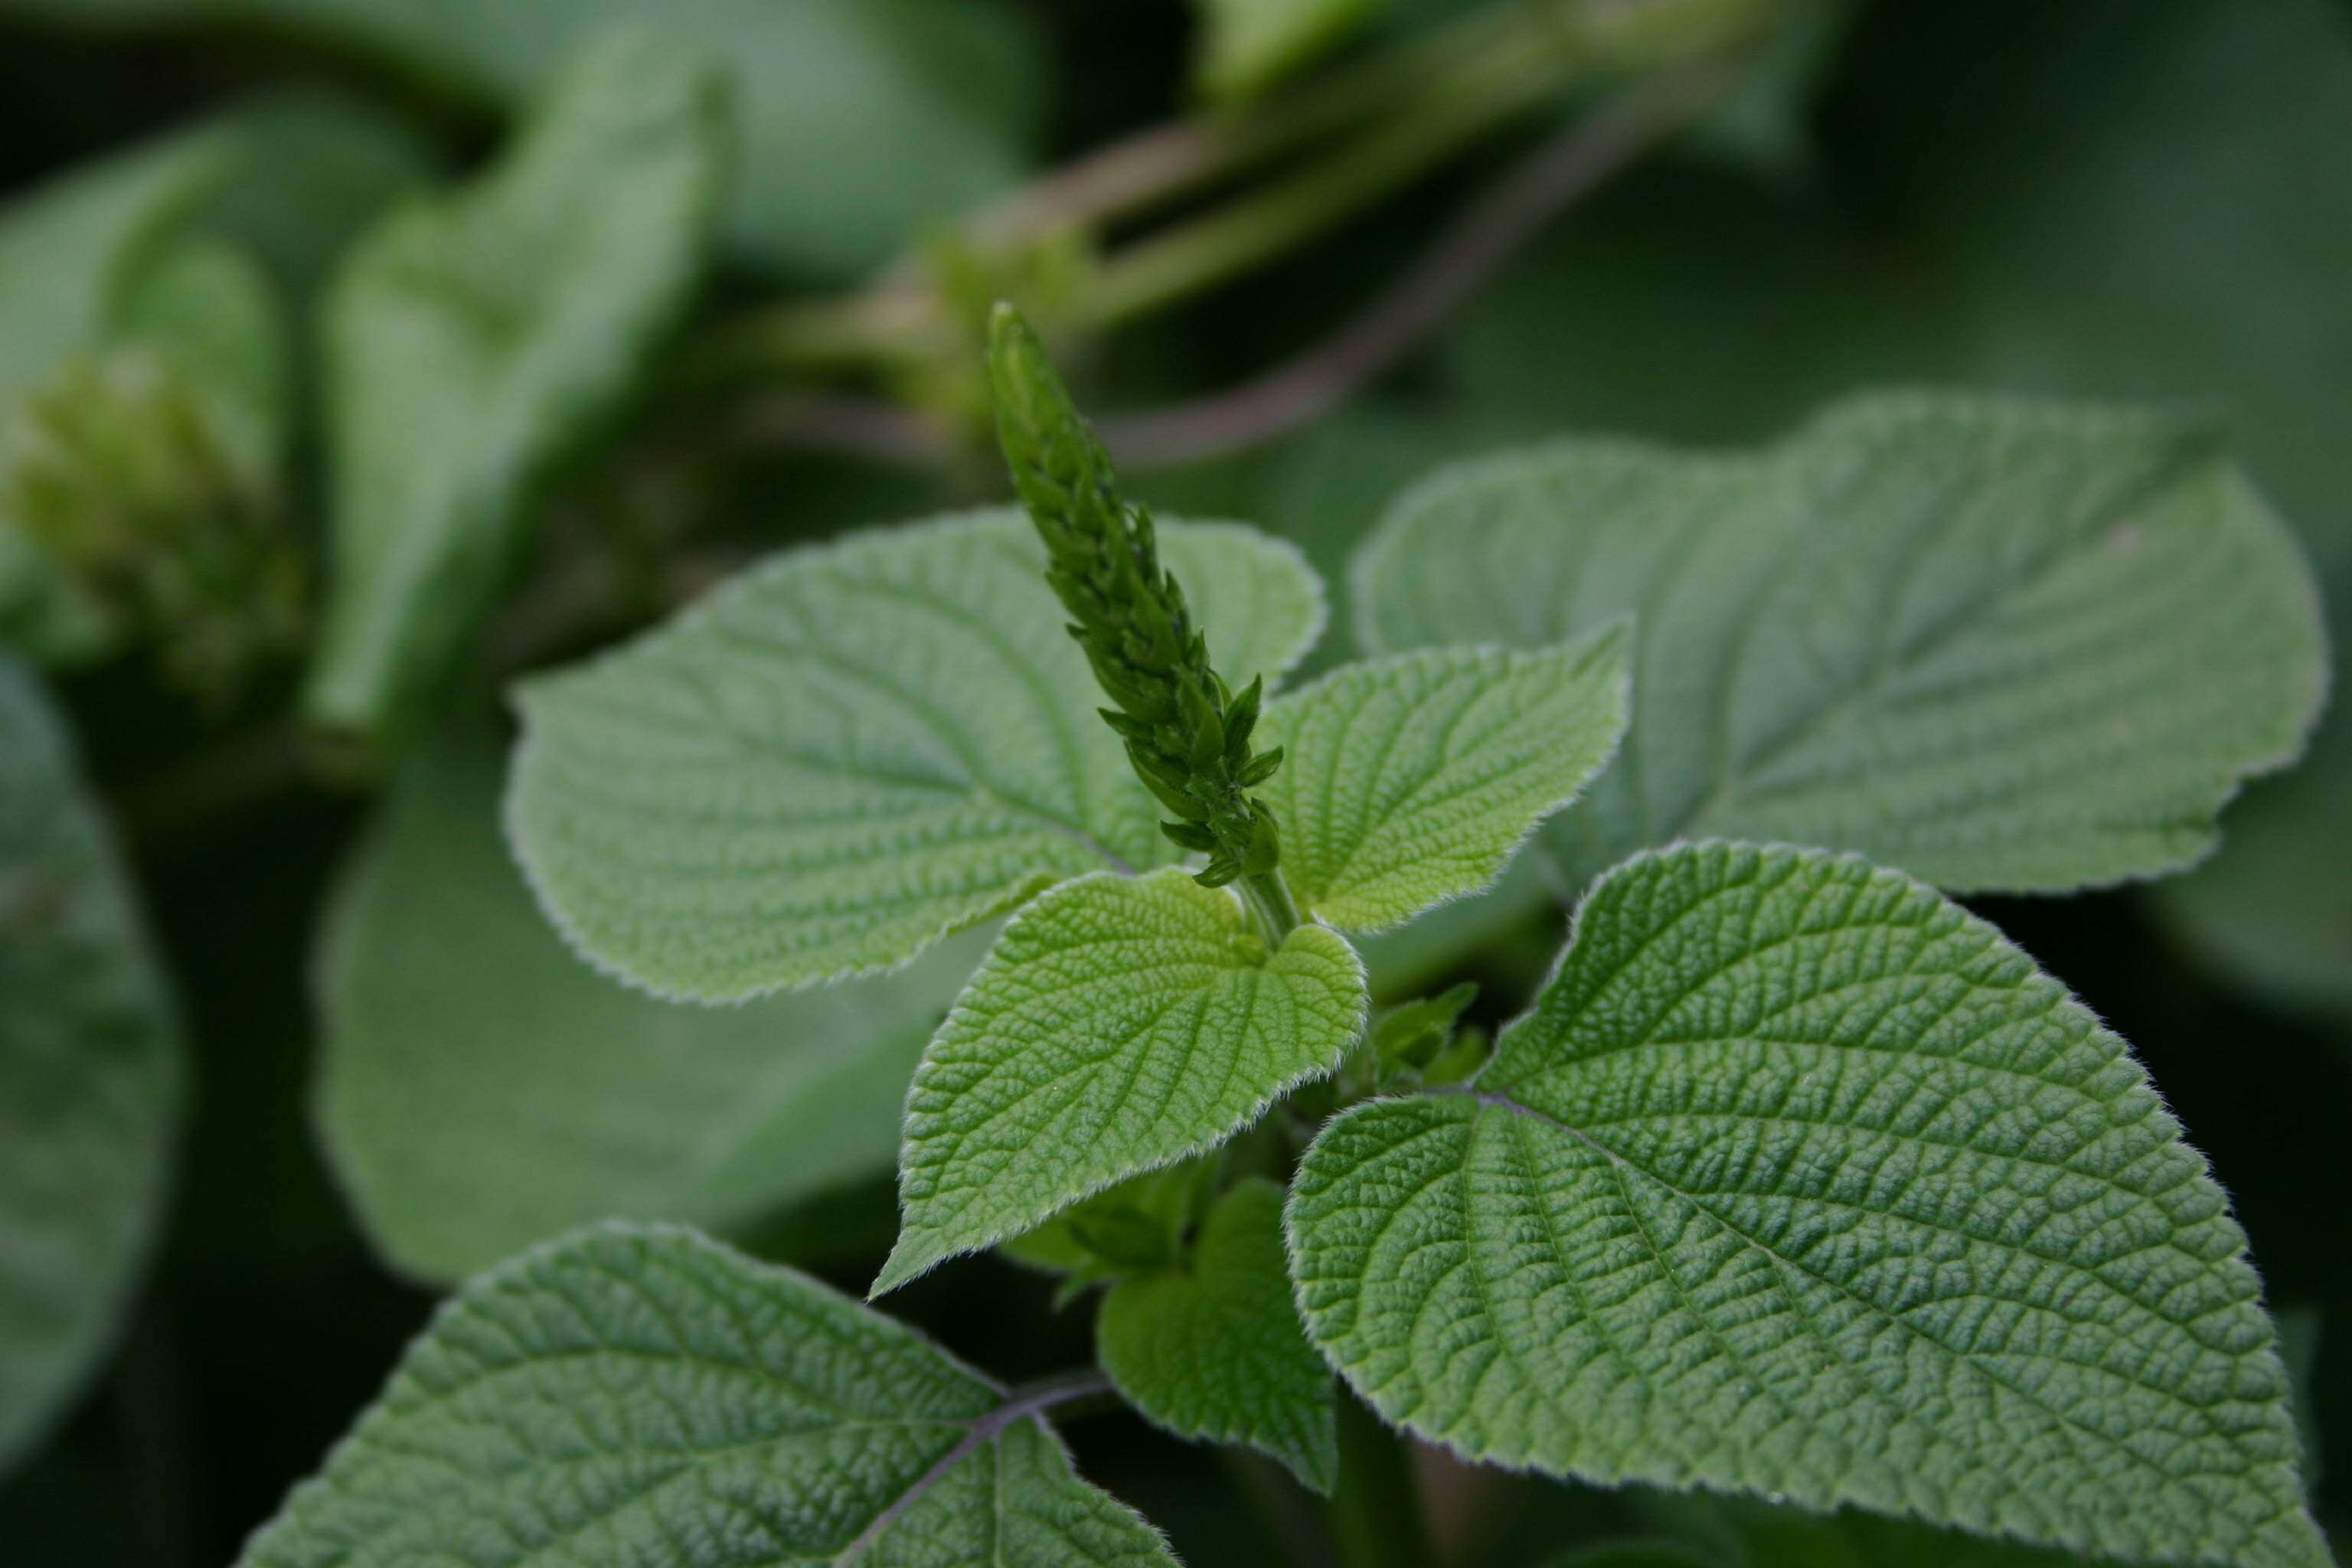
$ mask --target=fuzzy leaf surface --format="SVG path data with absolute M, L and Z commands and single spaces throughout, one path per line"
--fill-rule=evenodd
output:
M 1339 1463 L 1330 1371 L 1304 1336 L 1293 1296 L 1282 1231 L 1282 1189 L 1263 1178 L 1249 1178 L 1231 1188 L 1204 1220 L 1188 1267 L 1133 1275 L 1111 1289 L 1103 1304 L 1097 1329 L 1099 1359 L 1121 1394 L 1150 1420 L 1184 1438 L 1256 1447 L 1283 1462 L 1307 1485 L 1328 1495 L 1336 1482 Z
M 911 1331 L 794 1271 L 758 1263 L 684 1230 L 614 1225 L 576 1234 L 481 1277 L 441 1308 L 355 1428 L 247 1545 L 240 1568 L 402 1568 L 560 1561 L 575 1568 L 782 1568 L 786 1565 L 942 1568 L 991 1561 L 1057 1568 L 1150 1568 L 1173 1563 L 1156 1531 L 1076 1476 L 1034 1401 L 1009 1395 Z
M 332 578 L 321 647 L 304 700 L 314 721 L 365 738 L 414 722 L 430 704 L 494 605 L 533 534 L 534 505 L 553 472 L 633 395 L 656 348 L 686 310 L 702 275 L 730 150 L 723 83 L 716 67 L 652 34 L 623 29 L 591 46 L 554 84 L 517 142 L 485 176 L 453 195 L 425 199 L 396 212 L 356 247 L 330 291 L 323 328 L 330 455 Z
M 1467 1094 L 1366 1103 L 1329 1123 L 1302 1163 L 1287 1222 L 1309 1335 L 1391 1419 L 1475 1457 L 1611 1484 L 1629 1480 L 1767 1494 L 1821 1510 L 1849 1504 L 1996 1535 L 2156 1562 L 2308 1568 L 2328 1560 L 2303 1502 L 2284 1372 L 2227 1202 L 2121 1041 L 1990 927 L 1906 877 L 1826 853 L 1707 842 L 1636 858 L 1593 886 L 1557 973 Z
M 898 964 L 948 933 L 1011 909 L 1049 885 L 1100 868 L 1167 865 L 1181 855 L 1159 831 L 1157 805 L 1094 710 L 1104 700 L 1042 574 L 1045 552 L 1021 513 L 991 511 L 872 532 L 783 554 L 622 650 L 520 689 L 524 733 L 514 764 L 509 825 L 543 905 L 590 961 L 659 994 L 726 1001 Z M 1323 612 L 1318 584 L 1294 551 L 1239 525 L 1160 523 L 1160 548 L 1229 679 L 1278 678 L 1316 637 Z
M 1780 445 L 1751 454 L 1704 455 L 1617 440 L 1579 440 L 1450 469 L 1402 498 L 1360 560 L 1357 605 L 1365 646 L 1382 648 L 1496 639 L 1535 647 L 1634 612 L 1634 718 L 1615 763 L 1550 840 L 1578 883 L 1633 848 L 1706 834 L 1853 848 L 1949 889 L 2059 890 L 2174 870 L 2212 846 L 2215 813 L 2245 779 L 2300 752 L 2325 686 L 2323 637 L 2309 574 L 2292 539 L 2210 435 L 2165 418 L 2030 402 L 1899 395 L 1841 405 Z
M 1136 879 L 1098 872 L 1050 890 L 1015 916 L 925 1052 L 909 1093 L 900 1161 L 901 1234 L 874 1290 L 889 1291 L 945 1259 L 1022 1234 L 1091 1193 L 1224 1141 L 1294 1085 L 1333 1070 L 1361 1034 L 1368 1008 L 1362 965 L 1342 938 L 1319 926 L 1300 926 L 1269 956 L 1230 892 L 1202 887 L 1172 867 Z
M 100 812 L 84 793 L 65 729 L 28 671 L 0 655 L 0 1471 L 20 1458 L 85 1382 L 111 1340 L 159 1221 L 179 1115 L 183 1075 L 176 1018 Z
M 1354 933 L 1391 929 L 1435 905 L 1486 889 L 1540 820 L 1568 805 L 1611 755 L 1624 727 L 1629 632 L 1621 625 L 1560 647 L 1528 652 L 1474 647 L 1427 649 L 1348 666 L 1275 702 L 1265 717 L 1266 744 L 1282 746 L 1286 760 L 1262 791 L 1282 823 L 1285 874 L 1302 905 L 1332 926 Z
M 547 1238 L 609 1215 L 731 1228 L 892 1168 L 908 1081 L 924 1044 L 982 953 L 976 937 L 943 946 L 908 971 L 724 1010 L 657 1002 L 583 967 L 541 916 L 501 842 L 498 816 L 504 752 L 487 723 L 437 736 L 399 775 L 339 889 L 318 968 L 322 1028 L 316 1107 L 326 1154 L 372 1240 L 402 1270 L 436 1282 L 459 1279 Z

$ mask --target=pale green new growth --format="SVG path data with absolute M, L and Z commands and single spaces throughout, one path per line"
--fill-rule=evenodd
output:
M 1135 779 L 1118 740 L 1095 715 L 1100 693 L 1044 575 L 1045 550 L 1020 512 L 992 511 L 860 535 L 835 544 L 789 552 L 617 653 L 520 688 L 524 736 L 514 763 L 509 826 L 546 910 L 593 962 L 660 994 L 725 1001 L 898 964 L 945 934 L 1013 908 L 1050 884 L 1101 868 L 1166 865 L 1182 855 L 1158 829 L 1159 805 Z M 1158 545 L 1234 679 L 1277 679 L 1314 641 L 1323 616 L 1319 584 L 1294 550 L 1237 525 L 1160 522 Z
M 1194 0 L 1200 16 L 1194 74 L 1198 86 L 1213 99 L 1236 100 L 1255 97 L 1343 41 L 1390 0 Z
M 1621 441 L 1580 440 L 1451 469 L 1400 500 L 1358 563 L 1360 640 L 1374 649 L 1497 639 L 1536 647 L 1635 612 L 1634 719 L 1615 764 L 1548 838 L 1580 883 L 1632 848 L 1706 833 L 1854 848 L 1949 888 L 2059 890 L 2177 869 L 2211 847 L 2216 812 L 2247 775 L 2281 764 L 2301 750 L 2325 684 L 2322 640 L 2311 581 L 2293 541 L 2210 435 L 2162 418 L 2011 401 L 1898 395 L 1854 401 L 1758 455 L 1705 456 Z
M 373 1241 L 401 1269 L 432 1280 L 455 1280 L 580 1225 L 608 1216 L 681 1220 L 716 1228 L 759 1221 L 782 1206 L 892 1168 L 907 1082 L 922 1047 L 982 953 L 981 934 L 943 946 L 905 973 L 719 1010 L 660 1002 L 625 989 L 580 963 L 540 915 L 499 840 L 498 800 L 503 751 L 486 723 L 438 738 L 399 778 L 334 899 L 318 971 L 321 1019 L 316 1109 L 327 1157 Z
M 900 1163 L 901 1235 L 874 1289 L 887 1292 L 946 1258 L 1014 1237 L 1114 1181 L 1176 1161 L 1239 1131 L 1289 1088 L 1334 1069 L 1360 1036 L 1368 1007 L 1362 966 L 1344 940 L 1322 927 L 1300 926 L 1270 956 L 1229 891 L 1202 888 L 1179 869 L 1166 868 L 1139 879 L 1097 873 L 1051 890 L 1015 916 L 926 1051 L 910 1089 Z
M 235 147 L 219 131 L 208 130 L 158 141 L 42 186 L 14 202 L 0 217 L 0 340 L 9 351 L 0 357 L 0 467 L 11 466 L 6 451 L 23 439 L 26 399 L 68 361 L 115 342 L 153 261 L 196 206 L 226 179 Z M 0 641 L 43 662 L 75 662 L 105 652 L 119 640 L 120 628 L 13 516 L 0 482 Z
M 81 790 L 64 727 L 26 670 L 0 656 L 0 1471 L 12 1466 L 76 1393 L 111 1338 L 160 1215 L 181 1093 L 180 1050 L 170 1003 L 98 810 Z
M 331 480 L 331 584 L 321 647 L 304 699 L 313 721 L 364 737 L 413 721 L 461 659 L 530 543 L 539 497 L 552 471 L 639 387 L 649 359 L 691 302 L 723 203 L 730 131 L 718 67 L 650 33 L 625 28 L 591 46 L 554 84 L 516 147 L 484 178 L 455 196 L 427 199 L 397 214 L 359 245 L 341 270 L 323 316 Z
M 1625 721 L 1628 634 L 1617 626 L 1564 647 L 1528 654 L 1485 647 L 1429 650 L 1349 666 L 1276 701 L 1265 716 L 1264 735 L 1290 759 L 1262 789 L 1283 826 L 1285 871 L 1301 905 L 1337 929 L 1365 933 L 1396 926 L 1433 905 L 1489 888 L 1537 822 L 1569 804 L 1614 749 Z
M 1748 1490 L 1824 1509 L 1846 1503 L 2025 1540 L 2158 1561 L 2262 1568 L 2315 1568 L 2327 1557 L 2302 1501 L 2284 1371 L 2227 1204 L 2121 1042 L 1994 931 L 1917 883 L 1848 857 L 1710 843 L 1641 857 L 1601 879 L 1579 910 L 1576 938 L 1532 1012 L 1505 1033 L 1473 1093 L 1365 1103 L 1329 1123 L 1302 1163 L 1287 1223 L 1309 1334 L 1388 1417 L 1473 1457 L 1587 1479 Z
M 455 1568 L 538 1563 L 577 1568 L 940 1568 L 990 1561 L 1044 1568 L 1163 1568 L 1173 1562 L 1155 1531 L 1081 1479 L 1039 1415 L 1053 1394 L 1009 1395 L 908 1329 L 793 1271 L 754 1262 L 680 1229 L 614 1226 L 578 1234 L 478 1279 L 441 1309 L 358 1426 L 248 1544 L 240 1568 L 402 1568 L 426 1563 Z
M 1281 1460 L 1307 1485 L 1327 1494 L 1337 1481 L 1339 1462 L 1330 1372 L 1304 1336 L 1293 1297 L 1282 1236 L 1282 1190 L 1271 1182 L 1251 1177 L 1231 1188 L 1203 1222 L 1188 1266 L 1134 1275 L 1113 1287 L 1103 1304 L 1097 1325 L 1098 1359 L 1122 1395 L 1147 1418 L 1182 1437 L 1255 1446 Z

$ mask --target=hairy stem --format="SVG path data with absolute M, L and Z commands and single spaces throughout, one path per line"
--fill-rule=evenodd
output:
M 1243 877 L 1232 885 L 1270 952 L 1276 950 L 1301 922 L 1297 906 L 1278 867 L 1260 874 Z

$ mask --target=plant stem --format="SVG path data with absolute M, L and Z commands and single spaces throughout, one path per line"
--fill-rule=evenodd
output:
M 1374 58 L 1238 121 L 1176 124 L 1120 143 L 1024 190 L 966 223 L 961 236 L 979 251 L 1002 254 L 1062 231 L 1092 230 L 1234 177 L 1321 140 L 1348 137 L 1294 174 L 1116 252 L 1067 300 L 1061 324 L 1100 331 L 1215 286 L 1327 231 L 1577 82 L 1614 79 L 1733 48 L 1760 33 L 1785 0 L 1545 0 L 1489 6 L 1435 37 Z M 706 388 L 741 379 L 792 379 L 954 360 L 970 350 L 970 329 L 916 260 L 905 259 L 866 292 L 840 299 L 786 302 L 720 322 L 685 360 L 679 384 Z
M 1265 873 L 1240 878 L 1232 884 L 1270 952 L 1278 950 L 1287 936 L 1302 923 L 1297 906 L 1278 867 Z
M 1434 1560 L 1420 1507 L 1419 1491 L 1406 1441 L 1388 1428 L 1343 1384 L 1338 1391 L 1338 1433 L 1340 1461 L 1339 1478 L 1328 1507 L 1331 1530 L 1344 1568 L 1425 1568 Z

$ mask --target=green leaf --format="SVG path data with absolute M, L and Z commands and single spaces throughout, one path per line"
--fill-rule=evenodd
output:
M 1849 402 L 1758 455 L 1702 456 L 1615 440 L 1580 440 L 1448 470 L 1402 498 L 1359 563 L 1360 639 L 1381 648 L 1493 638 L 1537 647 L 1637 610 L 1633 721 L 1619 761 L 1554 837 L 1564 868 L 1580 883 L 1628 848 L 1709 833 L 1855 848 L 1951 889 L 2057 890 L 2178 869 L 2212 847 L 2215 814 L 2245 778 L 2294 758 L 2315 717 L 2325 670 L 2315 594 L 2294 542 L 2209 435 L 2166 418 L 2015 401 L 1897 395 Z
M 531 538 L 535 502 L 553 471 L 624 406 L 697 289 L 722 191 L 728 139 L 722 85 L 714 68 L 648 33 L 606 34 L 560 79 L 519 142 L 490 172 L 463 192 L 402 209 L 360 244 L 334 282 L 324 316 L 331 468 L 332 581 L 320 650 L 304 700 L 312 721 L 364 740 L 396 732 L 424 714 L 494 605 Z
M 784 1563 L 950 1568 L 988 1560 L 1051 1568 L 1145 1568 L 1174 1563 L 1156 1531 L 1120 1504 L 1080 1480 L 1042 1415 L 1055 1391 L 1009 1394 L 908 1329 L 793 1271 L 760 1264 L 682 1230 L 613 1225 L 576 1235 L 479 1278 L 441 1309 L 352 1433 L 248 1543 L 239 1568 L 391 1568 L 415 1563 L 562 1563 L 572 1568 L 781 1568 Z
M 1369 933 L 1399 925 L 1433 906 L 1486 889 L 1541 819 L 1569 804 L 1614 750 L 1625 721 L 1629 633 L 1618 625 L 1565 646 L 1530 654 L 1483 647 L 1429 650 L 1349 666 L 1276 702 L 1265 720 L 1266 745 L 1282 747 L 1287 759 L 1263 791 L 1282 823 L 1285 875 L 1300 904 L 1339 930 Z
M 1989 926 L 1902 875 L 1819 852 L 1703 843 L 1640 857 L 1599 880 L 1582 903 L 1574 941 L 1532 1012 L 1507 1031 L 1472 1093 L 1365 1103 L 1329 1123 L 1304 1160 L 1287 1218 L 1309 1335 L 1389 1418 L 1475 1458 L 1608 1483 L 1633 1480 L 1768 1494 L 1820 1510 L 1845 1504 L 2044 1543 L 2168 1562 L 2309 1568 L 2327 1559 L 2301 1499 L 2284 1372 L 2228 1205 L 2121 1041 Z
M 1164 865 L 1182 855 L 1157 828 L 1158 804 L 1134 779 L 1118 740 L 1093 714 L 1102 699 L 1043 575 L 1045 551 L 1019 512 L 995 511 L 876 531 L 782 555 L 616 654 L 523 685 L 509 825 L 545 909 L 591 961 L 660 994 L 726 1001 L 898 964 L 941 936 L 1013 908 L 1050 884 L 1098 868 Z M 1160 522 L 1160 545 L 1231 679 L 1276 679 L 1314 639 L 1322 620 L 1318 584 L 1294 552 L 1238 525 Z
M 909 1094 L 900 1162 L 901 1235 L 873 1290 L 886 1293 L 948 1258 L 1016 1236 L 1109 1184 L 1213 1146 L 1248 1124 L 1290 1088 L 1333 1070 L 1361 1035 L 1368 1007 L 1361 965 L 1341 937 L 1317 926 L 1297 927 L 1270 957 L 1229 891 L 1203 888 L 1172 867 L 1137 879 L 1099 872 L 1053 889 L 1016 914 L 923 1056 Z
M 100 813 L 82 790 L 65 729 L 23 667 L 0 656 L 0 1470 L 20 1458 L 83 1384 L 112 1339 L 160 1219 L 180 1110 L 182 1071 L 178 1031 L 163 982 Z
M 741 110 L 745 166 L 725 223 L 730 247 L 751 262 L 819 282 L 854 283 L 934 226 L 1010 187 L 1023 174 L 1050 98 L 1039 28 L 995 0 L 0 0 L 0 15 L 17 13 L 77 26 L 137 26 L 181 34 L 201 25 L 245 35 L 259 30 L 357 55 L 373 70 L 387 67 L 440 94 L 524 110 L 589 37 L 616 20 L 649 23 L 724 66 Z
M 1207 1215 L 1188 1266 L 1132 1276 L 1113 1288 L 1104 1301 L 1097 1325 L 1098 1358 L 1121 1394 L 1148 1419 L 1185 1438 L 1255 1446 L 1283 1462 L 1308 1487 L 1328 1494 L 1336 1482 L 1339 1462 L 1330 1373 L 1304 1335 L 1293 1298 L 1282 1233 L 1282 1190 L 1270 1181 L 1250 1177 L 1232 1188 Z
M 174 244 L 139 279 L 119 314 L 118 335 L 152 351 L 186 384 L 202 406 L 209 431 L 238 480 L 249 489 L 276 492 L 289 444 L 293 415 L 289 343 L 278 300 L 259 264 L 241 249 L 217 238 L 195 237 Z
M 1039 1226 L 1003 1241 L 997 1252 L 1028 1268 L 1066 1276 L 1055 1298 L 1056 1310 L 1092 1286 L 1139 1269 L 1171 1266 L 1183 1257 L 1185 1237 L 1206 1205 L 1222 1166 L 1221 1150 L 1147 1173 L 1109 1186 L 1061 1211 Z
M 95 346 L 111 333 L 126 297 L 160 249 L 174 238 L 187 216 L 228 177 L 233 150 L 226 137 L 201 132 L 160 140 L 67 174 L 0 209 L 0 404 L 11 403 L 70 354 Z
M 661 1003 L 619 987 L 580 964 L 541 917 L 500 843 L 497 805 L 503 760 L 490 727 L 467 725 L 442 735 L 405 768 L 339 888 L 317 972 L 323 1022 L 316 1108 L 328 1159 L 375 1245 L 403 1271 L 435 1281 L 459 1279 L 543 1239 L 604 1216 L 678 1220 L 729 1229 L 891 1168 L 907 1084 L 923 1045 L 982 954 L 976 939 L 947 945 L 906 973 L 722 1010 Z
M 1229 100 L 1255 98 L 1344 41 L 1388 0 L 1196 0 L 1200 31 L 1195 68 L 1196 86 L 1210 98 Z

